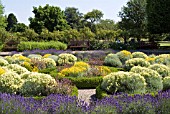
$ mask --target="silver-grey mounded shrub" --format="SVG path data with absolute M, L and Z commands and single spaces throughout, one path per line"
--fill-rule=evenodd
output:
M 107 66 L 117 67 L 121 67 L 122 65 L 121 61 L 120 60 L 116 54 L 109 54 L 105 57 L 104 62 L 104 64 Z
M 57 83 L 54 78 L 53 79 L 50 75 L 41 73 L 31 72 L 29 73 L 25 73 L 21 75 L 21 77 L 24 81 L 24 82 L 20 90 L 21 94 L 25 96 L 44 96 L 53 92 L 50 90 L 57 85 Z
M 146 85 L 144 77 L 143 77 L 139 74 L 131 72 L 127 72 L 119 71 L 120 72 L 115 72 L 108 75 L 103 78 L 103 81 L 101 85 L 101 88 L 106 91 L 110 93 L 124 92 L 127 93 L 131 94 L 140 93 L 145 93 L 145 89 Z
M 125 67 L 124 65 L 125 69 L 129 70 L 133 67 L 135 66 L 148 67 L 150 66 L 150 63 L 144 59 L 142 58 L 134 58 L 130 59 L 125 62 Z
M 148 67 L 149 68 L 156 71 L 163 77 L 170 76 L 170 68 L 165 65 L 161 64 L 154 64 Z
M 69 64 L 73 64 L 77 61 L 77 57 L 72 54 L 64 53 L 60 54 L 58 57 L 57 64 L 60 65 Z
M 147 84 L 146 87 L 146 91 L 149 92 L 157 92 L 162 90 L 163 89 L 162 78 L 159 74 L 158 72 L 148 68 L 137 66 L 133 67 L 130 71 L 136 73 L 137 73 L 144 77 Z
M 9 71 L 5 73 L 0 76 L 0 92 L 12 93 L 16 94 L 19 90 L 23 83 L 23 81 L 20 76 L 16 73 L 11 71 Z

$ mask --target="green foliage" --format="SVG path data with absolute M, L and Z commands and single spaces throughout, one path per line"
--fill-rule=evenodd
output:
M 156 71 L 163 77 L 170 76 L 170 68 L 165 65 L 161 64 L 154 64 L 148 67 L 149 68 Z
M 126 72 L 121 71 L 113 73 L 112 73 L 108 75 L 103 78 L 103 81 L 101 85 L 101 88 L 109 93 L 114 93 L 123 92 L 131 94 L 139 93 L 137 94 L 144 93 L 145 93 L 145 89 L 146 85 L 145 79 L 139 74 L 131 72 Z
M 116 53 L 116 54 L 124 65 L 125 62 L 126 61 L 132 58 L 132 56 L 131 52 L 124 50 L 121 51 Z
M 28 50 L 41 49 L 41 50 L 50 49 L 62 50 L 66 50 L 67 49 L 67 45 L 63 43 L 56 41 L 52 41 L 48 42 L 20 42 L 20 44 L 18 44 L 17 50 L 20 51 Z
M 8 33 L 5 29 L 0 27 L 0 43 L 4 43 L 5 41 L 9 39 L 10 35 L 10 33 Z
M 13 28 L 17 23 L 18 22 L 16 16 L 12 13 L 10 13 L 7 18 L 7 22 L 8 22 L 6 29 L 8 31 L 12 30 Z
M 0 29 L 3 28 L 5 28 L 7 23 L 6 22 L 6 17 L 3 16 L 4 12 L 4 7 L 1 2 L 0 0 Z
M 102 91 L 101 85 L 98 85 L 96 88 L 96 97 L 99 99 L 101 99 L 108 96 L 107 92 L 103 90 Z
M 163 81 L 163 90 L 167 90 L 170 89 L 170 76 L 168 76 L 164 78 Z
M 82 17 L 82 13 L 79 12 L 78 8 L 72 7 L 66 7 L 64 12 L 66 19 L 68 23 L 68 26 L 69 24 L 71 28 L 74 29 L 79 29 L 82 25 L 81 20 L 83 16 Z
M 16 73 L 9 71 L 5 73 L 0 76 L 0 92 L 5 93 L 5 92 L 8 93 L 16 93 L 14 94 L 18 93 L 19 89 L 22 85 L 23 84 L 23 80 L 21 80 L 21 77 Z
M 74 55 L 66 53 L 63 53 L 58 56 L 57 64 L 60 65 L 69 64 L 73 64 L 77 61 L 77 57 L 74 56 Z
M 160 0 L 147 0 L 147 5 L 146 9 L 147 15 L 147 20 L 148 24 L 147 25 L 148 31 L 152 34 L 156 34 L 169 33 L 170 31 L 170 12 L 169 14 L 170 10 L 170 1 L 168 0 L 164 1 Z
M 92 50 L 96 50 L 109 49 L 110 45 L 110 43 L 109 42 L 105 42 L 101 40 L 92 40 L 94 41 L 90 41 L 90 49 Z
M 108 66 L 117 67 L 121 67 L 122 65 L 121 61 L 120 60 L 116 54 L 108 54 L 105 58 L 104 60 L 104 64 Z
M 146 6 L 146 0 L 130 0 L 127 2 L 127 6 L 123 6 L 121 12 L 119 12 L 119 16 L 121 19 L 121 20 L 118 24 L 120 28 L 127 31 L 130 35 L 131 36 L 138 37 L 136 38 L 141 38 L 142 35 L 145 35 L 146 27 L 146 10 L 145 12 Z
M 52 88 L 55 86 L 57 86 L 57 84 L 54 78 L 53 79 L 50 75 L 46 74 L 31 72 L 29 73 L 25 73 L 21 75 L 21 78 L 24 79 L 24 82 L 21 88 L 20 89 L 21 94 L 25 96 L 44 96 L 54 92 L 52 92 Z
M 103 17 L 103 13 L 100 11 L 96 9 L 94 9 L 90 12 L 89 12 L 86 14 L 84 16 L 85 19 L 91 21 L 89 22 L 94 23 L 97 22 L 95 23 L 99 22 L 102 17 Z
M 25 29 L 25 31 L 21 33 L 22 38 L 23 37 L 27 37 L 25 38 L 29 41 L 39 41 L 38 36 L 38 34 L 32 29 Z
M 148 57 L 145 53 L 141 52 L 133 52 L 132 55 L 133 58 L 142 58 L 146 59 Z
M 144 77 L 147 84 L 146 87 L 146 92 L 150 93 L 151 92 L 157 92 L 162 90 L 163 89 L 162 78 L 158 73 L 158 72 L 155 71 L 151 69 L 143 67 L 137 66 L 133 67 L 130 71 L 136 73 L 137 73 Z
M 94 89 L 95 88 L 102 83 L 103 79 L 103 77 L 89 77 L 91 78 L 87 77 L 78 77 L 80 78 L 74 77 L 64 77 L 62 78 L 66 78 L 70 80 L 71 80 L 72 83 L 79 89 Z
M 125 66 L 123 67 L 127 70 L 131 70 L 130 69 L 135 66 L 148 67 L 150 66 L 150 63 L 144 59 L 142 58 L 134 58 L 130 59 L 125 62 Z
M 68 28 L 69 27 L 66 20 L 65 19 L 64 13 L 60 8 L 55 6 L 51 6 L 48 4 L 47 3 L 44 7 L 40 6 L 37 8 L 38 7 L 33 7 L 33 11 L 32 11 L 35 15 L 34 19 L 33 17 L 29 18 L 30 24 L 30 28 L 34 29 L 36 33 L 41 33 L 41 32 L 43 28 L 47 28 L 50 32 L 53 32 L 55 30 L 64 30 Z
M 28 25 L 27 27 L 24 23 L 17 23 L 16 26 L 15 24 L 13 28 L 12 26 L 12 31 L 15 32 L 25 32 L 26 29 L 28 29 Z

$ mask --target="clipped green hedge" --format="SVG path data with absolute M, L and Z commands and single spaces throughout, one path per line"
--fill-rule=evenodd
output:
M 100 85 L 96 87 L 96 97 L 99 99 L 101 99 L 105 97 L 109 96 L 105 90 L 102 90 L 101 85 Z
M 38 49 L 42 50 L 51 49 L 62 50 L 66 50 L 67 49 L 67 45 L 58 41 L 51 41 L 49 42 L 20 42 L 20 44 L 18 44 L 17 49 L 18 51 L 31 50 Z
M 72 81 L 73 85 L 74 83 L 78 89 L 95 89 L 99 84 L 100 86 L 103 80 L 103 77 L 77 77 L 79 78 L 73 77 L 64 77 L 62 78 L 66 78 Z M 61 77 L 60 79 L 62 79 Z

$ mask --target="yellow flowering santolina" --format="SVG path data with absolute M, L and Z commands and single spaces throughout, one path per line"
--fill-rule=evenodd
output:
M 0 75 L 4 74 L 5 72 L 5 70 L 4 69 L 0 67 Z
M 82 67 L 88 69 L 90 68 L 90 65 L 87 63 L 80 61 L 82 62 L 75 62 L 74 67 Z
M 98 69 L 101 76 L 105 76 L 109 74 L 110 72 L 111 74 L 111 70 L 106 66 L 97 66 Z
M 119 58 L 124 65 L 125 62 L 126 61 L 132 58 L 132 56 L 131 52 L 130 52 L 126 50 L 122 50 L 122 51 L 116 53 Z
M 87 71 L 87 69 L 83 67 L 79 67 L 71 66 L 73 67 L 63 69 L 60 73 L 64 75 L 65 76 L 71 76 L 75 77 L 82 76 L 85 71 Z
M 52 55 L 50 54 L 46 54 L 42 57 L 45 58 L 47 58 Z

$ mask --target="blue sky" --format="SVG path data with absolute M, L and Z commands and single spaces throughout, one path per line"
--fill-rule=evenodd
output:
M 128 0 L 1 0 L 2 3 L 5 8 L 5 14 L 7 15 L 10 13 L 14 13 L 16 16 L 19 22 L 25 23 L 27 26 L 29 23 L 28 18 L 30 17 L 34 17 L 34 16 L 33 12 L 32 14 L 33 6 L 37 7 L 41 5 L 41 6 L 45 6 L 47 4 L 60 7 L 63 11 L 66 7 L 74 7 L 78 8 L 80 12 L 84 14 L 88 12 L 94 10 L 92 9 L 97 9 L 103 12 L 104 14 L 103 19 L 111 19 L 117 22 L 118 21 L 121 19 L 117 16 L 119 11 L 121 11 L 121 7 L 125 5 L 127 5 L 126 4 Z

